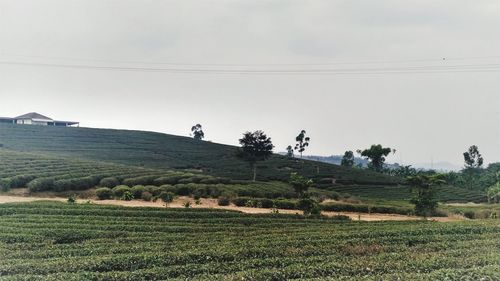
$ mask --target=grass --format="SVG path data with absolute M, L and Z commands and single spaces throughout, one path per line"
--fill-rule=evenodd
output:
M 70 128 L 39 126 L 26 126 L 7 124 L 0 124 L 0 143 L 9 150 L 24 151 L 40 153 L 47 153 L 81 159 L 110 162 L 134 166 L 138 166 L 157 169 L 196 169 L 215 176 L 236 179 L 251 179 L 251 170 L 248 164 L 236 157 L 236 147 L 208 142 L 195 140 L 191 138 L 150 132 L 121 130 L 82 128 Z M 399 179 L 372 172 L 312 161 L 292 159 L 279 155 L 275 155 L 268 160 L 259 164 L 258 179 L 262 181 L 287 179 L 292 171 L 298 171 L 305 176 L 318 179 L 329 178 L 335 178 L 339 183 L 380 184 L 390 185 L 398 183 Z
M 123 208 L 119 207 L 41 202 L 35 203 L 0 205 L 0 275 L 2 280 L 10 281 L 31 280 L 262 280 L 496 280 L 500 279 L 500 227 L 495 220 L 468 221 L 455 223 L 415 222 L 380 222 L 374 223 L 339 221 L 330 219 L 280 215 L 248 215 L 235 212 L 197 209 Z

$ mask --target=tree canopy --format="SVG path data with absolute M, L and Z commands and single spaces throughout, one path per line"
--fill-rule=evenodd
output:
M 256 170 L 257 168 L 256 163 L 259 161 L 263 161 L 267 159 L 272 155 L 274 146 L 272 143 L 271 138 L 267 137 L 263 131 L 258 130 L 254 132 L 247 132 L 243 134 L 243 138 L 239 140 L 241 147 L 239 151 L 238 156 L 248 162 L 252 166 L 253 170 L 253 181 L 257 180 L 256 179 Z
M 306 131 L 304 130 L 303 129 L 297 137 L 296 136 L 296 141 L 295 150 L 297 150 L 300 154 L 302 159 L 302 155 L 306 148 L 307 147 L 309 146 L 310 139 L 311 138 L 306 136 Z
M 197 124 L 193 126 L 192 125 L 191 131 L 194 139 L 198 140 L 202 140 L 205 136 L 203 130 L 202 131 L 202 126 L 201 124 Z
M 343 156 L 341 162 L 341 166 L 352 167 L 354 164 L 354 155 L 353 151 L 346 151 Z
M 368 166 L 369 168 L 378 172 L 382 172 L 384 167 L 384 164 L 386 159 L 385 157 L 391 153 L 395 153 L 396 150 L 388 147 L 381 147 L 383 146 L 379 144 L 377 145 L 373 145 L 369 148 L 364 150 L 357 150 L 358 153 L 362 156 L 366 158 L 369 162 Z

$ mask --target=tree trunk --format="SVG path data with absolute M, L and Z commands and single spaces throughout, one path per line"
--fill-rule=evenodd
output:
M 257 172 L 257 166 L 255 162 L 252 166 L 253 170 L 253 182 L 257 181 L 256 180 Z

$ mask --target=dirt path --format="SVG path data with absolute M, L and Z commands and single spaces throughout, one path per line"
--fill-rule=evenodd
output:
M 240 207 L 232 205 L 228 206 L 219 206 L 216 199 L 200 199 L 200 204 L 196 205 L 193 199 L 188 197 L 179 197 L 167 206 L 170 208 L 183 208 L 185 203 L 189 201 L 192 208 L 211 208 L 231 210 L 252 214 L 261 214 L 272 213 L 271 209 L 262 208 Z M 331 217 L 337 215 L 342 215 L 349 216 L 352 220 L 369 221 L 397 221 L 420 220 L 421 217 L 392 214 L 383 214 L 373 213 L 369 214 L 365 213 L 345 212 L 322 212 L 322 214 Z M 160 201 L 153 202 L 149 202 L 137 200 L 128 201 L 116 200 L 90 200 L 93 204 L 122 206 L 129 207 L 165 207 L 164 203 Z M 54 197 L 33 197 L 9 195 L 0 195 L 0 203 L 17 203 L 39 201 L 53 201 L 66 202 L 68 198 Z M 454 217 L 436 217 L 428 219 L 444 222 L 461 220 L 464 218 Z M 294 210 L 278 209 L 278 212 L 284 214 L 301 214 L 301 210 Z M 77 203 L 83 203 L 90 201 L 85 199 L 78 199 Z

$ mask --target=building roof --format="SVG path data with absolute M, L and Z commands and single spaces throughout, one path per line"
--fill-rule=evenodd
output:
M 15 117 L 15 119 L 35 119 L 50 120 L 54 120 L 48 117 L 35 112 L 31 112 L 20 116 Z

